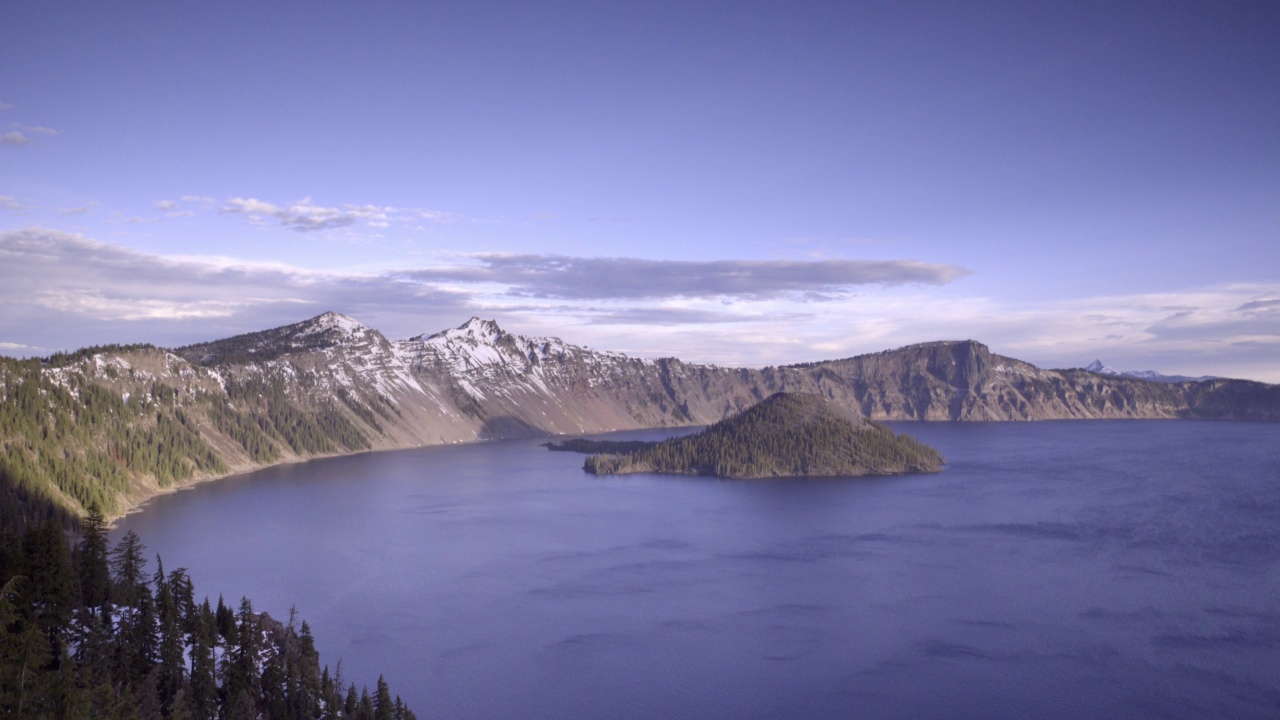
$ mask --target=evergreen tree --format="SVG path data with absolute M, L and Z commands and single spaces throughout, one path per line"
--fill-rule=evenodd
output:
M 344 703 L 344 718 L 355 718 L 358 716 L 359 704 L 360 701 L 358 691 L 354 683 L 349 686 Z
M 161 559 L 157 555 L 157 570 L 153 580 L 156 591 L 156 607 L 158 623 L 158 648 L 156 685 L 162 713 L 170 714 L 174 703 L 185 684 L 184 649 L 186 645 L 182 612 L 178 602 L 173 594 L 171 584 L 165 576 Z
M 114 590 L 112 595 L 120 605 L 132 607 L 137 605 L 141 597 L 149 594 L 145 577 L 145 560 L 143 556 L 145 546 L 131 529 L 118 542 L 111 555 L 111 566 L 114 576 Z
M 108 560 L 106 521 L 98 506 L 93 505 L 83 520 L 81 528 L 81 540 L 76 554 L 77 566 L 80 583 L 82 605 L 90 608 L 106 608 L 110 597 L 111 581 Z
M 6 717 L 21 718 L 38 717 L 47 707 L 45 687 L 48 673 L 42 671 L 49 665 L 51 655 L 47 636 L 31 618 L 23 618 L 20 608 L 25 604 L 19 596 L 19 587 L 26 584 L 24 576 L 10 578 L 0 590 L 0 685 L 0 709 Z
M 214 655 L 214 647 L 217 637 L 216 622 L 207 598 L 195 614 L 197 619 L 191 637 L 190 701 L 192 717 L 196 720 L 214 720 L 217 714 L 218 700 L 218 693 Z
M 265 654 L 265 658 L 262 665 L 261 680 L 261 703 L 265 717 L 286 720 L 289 716 L 289 707 L 287 695 L 288 689 L 288 682 L 285 664 L 285 655 L 274 648 L 269 648 Z
M 123 682 L 141 692 L 140 686 L 150 676 L 156 664 L 157 644 L 156 612 L 153 599 L 144 584 L 133 606 L 123 606 L 119 607 L 120 619 L 116 634 L 117 642 L 118 673 Z
M 237 643 L 236 624 L 235 615 L 225 604 L 222 596 L 220 594 L 215 615 L 217 632 L 227 646 L 233 645 Z
M 374 720 L 394 720 L 394 705 L 390 693 L 388 685 L 382 675 L 380 675 L 377 682 L 374 703 Z
M 238 697 L 243 694 L 252 701 L 256 711 L 256 699 L 261 696 L 261 678 L 258 663 L 261 629 L 248 598 L 242 598 L 236 633 L 239 641 L 226 653 L 223 692 L 227 702 L 239 703 Z
M 60 663 L 65 647 L 66 635 L 79 593 L 67 543 L 61 527 L 52 522 L 48 522 L 28 532 L 24 540 L 28 601 L 34 609 L 37 623 L 49 644 L 50 661 L 55 670 Z
M 328 672 L 326 666 L 323 677 L 319 672 L 319 657 L 308 622 L 302 621 L 298 645 L 298 664 L 296 672 L 299 679 L 295 689 L 294 711 L 293 716 L 299 720 L 309 720 L 318 716 L 320 699 L 322 695 L 323 680 L 327 679 Z

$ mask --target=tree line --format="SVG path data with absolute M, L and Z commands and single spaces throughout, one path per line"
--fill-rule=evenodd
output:
M 137 535 L 129 531 L 110 549 L 104 517 L 95 509 L 85 517 L 74 545 L 56 521 L 31 526 L 23 534 L 3 533 L 0 547 L 0 716 L 25 720 L 154 720 L 414 720 L 414 715 L 380 676 L 374 690 L 344 682 L 340 671 L 322 667 L 309 626 L 292 612 L 284 623 L 254 609 L 247 598 L 234 611 L 219 597 L 215 608 L 207 597 L 198 602 L 191 579 L 182 567 L 166 573 L 158 555 L 154 572 L 148 574 L 143 545 Z

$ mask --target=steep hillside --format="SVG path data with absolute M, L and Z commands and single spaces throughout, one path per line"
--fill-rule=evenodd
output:
M 343 315 L 327 313 L 297 324 L 171 350 L 145 346 L 107 346 L 41 360 L 0 360 L 0 518 L 48 517 L 62 506 L 80 514 L 91 503 L 114 516 L 154 493 L 199 480 L 279 462 L 365 450 L 551 434 L 580 434 L 635 428 L 713 424 L 778 392 L 814 394 L 876 420 L 1013 420 L 1188 417 L 1280 420 L 1280 386 L 1235 380 L 1165 383 L 1078 370 L 1046 370 L 996 354 L 974 341 L 934 342 L 840 360 L 762 369 L 728 368 L 687 363 L 673 358 L 646 360 L 574 346 L 556 338 L 513 335 L 492 322 L 473 318 L 457 328 L 395 342 Z

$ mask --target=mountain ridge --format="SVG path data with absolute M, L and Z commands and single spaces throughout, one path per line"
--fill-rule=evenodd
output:
M 325 313 L 298 323 L 168 350 L 151 346 L 106 346 L 36 361 L 0 358 L 0 479 L 81 513 L 89 502 L 109 502 L 103 513 L 114 516 L 155 493 L 211 477 L 325 455 L 493 439 L 712 424 L 779 392 L 812 393 L 874 420 L 940 420 L 977 421 L 1118 418 L 1195 418 L 1280 419 L 1280 386 L 1240 380 L 1165 383 L 1073 370 L 1049 370 L 997 354 L 975 340 L 937 341 L 841 359 L 753 369 L 687 363 L 677 358 L 643 359 L 578 346 L 555 338 L 510 334 L 493 321 L 473 318 L 455 328 L 394 341 L 344 315 Z M 103 490 L 102 477 L 117 478 Z
M 1082 369 L 1086 371 L 1106 375 L 1117 375 L 1161 382 L 1177 383 L 1190 381 L 1197 382 L 1216 379 L 1221 379 L 1216 376 L 1205 375 L 1201 376 L 1167 375 L 1153 370 L 1130 371 L 1120 371 L 1105 365 L 1100 359 L 1096 359 Z

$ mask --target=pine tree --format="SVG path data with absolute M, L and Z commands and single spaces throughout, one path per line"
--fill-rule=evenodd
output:
M 296 696 L 294 703 L 296 718 L 309 720 L 318 716 L 320 698 L 322 694 L 323 680 L 327 678 L 327 666 L 323 678 L 319 672 L 319 657 L 308 622 L 302 621 L 298 645 L 298 662 L 297 673 L 300 678 L 295 690 Z
M 51 669 L 57 669 L 65 650 L 66 635 L 79 593 L 67 543 L 60 526 L 51 521 L 27 533 L 24 539 L 24 550 L 26 557 L 25 575 L 28 581 L 26 594 L 31 605 L 35 609 L 37 622 L 49 645 Z
M 344 717 L 349 719 L 358 717 L 359 703 L 359 699 L 358 690 L 353 682 L 349 687 L 346 696 L 344 706 Z
M 44 687 L 47 682 L 45 670 L 51 658 L 48 640 L 35 621 L 22 618 L 19 587 L 26 584 L 24 576 L 17 576 L 9 580 L 0 590 L 0 679 L 0 709 L 5 717 L 21 718 L 38 717 L 46 705 Z
M 260 697 L 261 678 L 258 663 L 261 629 L 248 598 L 242 598 L 236 633 L 238 640 L 236 645 L 230 646 L 224 661 L 225 666 L 223 686 L 224 702 L 240 704 L 240 695 L 248 697 L 256 709 L 256 700 Z
M 137 604 L 141 596 L 150 594 L 146 586 L 145 571 L 145 560 L 143 556 L 145 546 L 131 529 L 120 540 L 112 551 L 111 568 L 114 574 L 114 590 L 112 594 L 120 605 L 132 607 Z
M 156 684 L 162 712 L 169 715 L 175 700 L 185 684 L 184 659 L 185 636 L 181 609 L 173 594 L 171 585 L 165 576 L 161 559 L 157 555 L 157 569 L 153 582 L 156 589 L 156 607 L 158 622 L 158 659 Z
M 388 685 L 382 675 L 380 675 L 377 682 L 374 703 L 374 720 L 393 720 L 394 708 Z
M 195 614 L 197 619 L 191 637 L 190 697 L 192 717 L 196 720 L 213 720 L 217 714 L 218 692 L 213 651 L 217 636 L 216 622 L 207 598 Z
M 263 663 L 260 682 L 263 713 L 265 717 L 286 720 L 289 716 L 286 692 L 287 688 L 287 675 L 285 667 L 285 658 L 278 648 L 268 646 Z
M 82 522 L 81 539 L 76 556 L 78 573 L 80 582 L 82 604 L 89 608 L 106 608 L 110 598 L 111 581 L 108 561 L 106 520 L 96 505 L 93 505 Z

